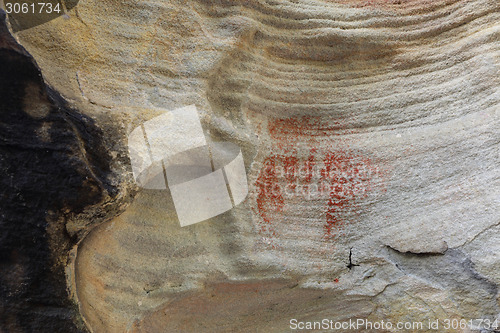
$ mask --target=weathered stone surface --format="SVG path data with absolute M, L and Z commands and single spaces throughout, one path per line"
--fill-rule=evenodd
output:
M 68 20 L 58 19 L 15 35 L 21 44 L 35 57 L 48 83 L 83 114 L 94 119 L 104 130 L 106 143 L 111 155 L 110 168 L 122 186 L 111 211 L 102 206 L 102 220 L 68 219 L 67 230 L 79 240 L 68 269 L 69 285 L 89 330 L 96 332 L 221 331 L 287 331 L 289 319 L 309 320 L 361 318 L 397 322 L 454 319 L 495 318 L 499 315 L 497 230 L 500 222 L 499 40 L 500 4 L 495 0 L 431 1 L 138 1 L 113 2 L 81 0 Z M 248 199 L 237 208 L 207 222 L 180 229 L 168 191 L 141 190 L 120 216 L 115 211 L 135 189 L 127 159 L 126 136 L 134 127 L 166 110 L 192 104 L 202 110 L 204 128 L 211 140 L 236 142 L 243 149 L 250 187 Z
M 74 305 L 68 300 L 65 273 L 69 251 L 76 242 L 76 238 L 69 235 L 64 224 L 71 219 L 76 220 L 85 214 L 84 220 L 103 209 L 99 206 L 110 200 L 116 193 L 112 182 L 107 151 L 102 140 L 102 134 L 92 119 L 69 107 L 59 94 L 44 84 L 41 74 L 35 62 L 22 47 L 18 45 L 6 29 L 4 12 L 0 12 L 0 174 L 0 302 L 0 332 L 77 332 L 85 330 Z

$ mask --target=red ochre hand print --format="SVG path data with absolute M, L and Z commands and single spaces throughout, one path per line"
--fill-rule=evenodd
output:
M 275 142 L 278 152 L 270 155 L 264 160 L 256 182 L 257 190 L 257 207 L 256 212 L 259 217 L 259 230 L 261 234 L 271 240 L 278 237 L 276 229 L 277 223 L 286 223 L 287 215 L 287 204 L 296 203 L 302 201 L 313 201 L 322 207 L 323 237 L 328 240 L 332 240 L 341 235 L 347 222 L 347 218 L 355 216 L 359 211 L 359 204 L 374 187 L 374 180 L 380 176 L 381 172 L 371 158 L 347 148 L 343 149 L 333 149 L 317 148 L 317 138 L 323 141 L 325 137 L 333 141 L 338 133 L 335 129 L 317 125 L 317 121 L 311 117 L 299 120 L 278 120 L 270 128 L 271 136 Z M 298 147 L 302 144 L 303 148 L 298 153 Z M 333 125 L 339 130 L 339 124 Z

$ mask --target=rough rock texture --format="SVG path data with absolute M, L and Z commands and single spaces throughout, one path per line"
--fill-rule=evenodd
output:
M 288 331 L 290 319 L 308 320 L 361 318 L 397 322 L 455 319 L 496 318 L 500 313 L 499 303 L 500 145 L 500 5 L 497 0 L 427 1 L 263 1 L 113 1 L 82 0 L 69 16 L 16 34 L 17 40 L 34 56 L 47 82 L 82 114 L 91 118 L 103 129 L 111 169 L 121 187 L 113 204 L 103 207 L 100 218 L 67 219 L 66 230 L 79 241 L 72 254 L 72 264 L 68 266 L 69 287 L 87 326 L 92 332 L 251 331 Z M 135 190 L 127 157 L 126 135 L 139 124 L 169 109 L 194 104 L 202 111 L 204 129 L 211 140 L 236 142 L 244 152 L 250 188 L 248 199 L 237 208 L 212 220 L 180 229 L 168 191 L 141 190 L 122 214 L 115 213 Z
M 5 15 L 0 11 L 0 174 L 0 315 L 0 332 L 76 332 L 85 330 L 82 322 L 77 325 L 77 308 L 67 297 L 65 272 L 69 250 L 77 241 L 67 233 L 65 225 L 68 220 L 78 218 L 93 205 L 98 205 L 94 211 L 101 210 L 100 205 L 116 192 L 111 183 L 109 161 L 102 139 L 102 134 L 92 119 L 67 106 L 59 94 L 45 85 L 40 72 L 34 61 L 28 54 L 10 35 L 5 25 Z

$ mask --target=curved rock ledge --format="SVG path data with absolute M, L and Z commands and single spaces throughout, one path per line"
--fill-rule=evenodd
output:
M 81 239 L 74 253 L 70 286 L 88 328 L 93 332 L 238 331 L 260 330 L 274 332 L 288 331 L 290 319 L 343 321 L 352 318 L 401 322 L 452 319 L 495 318 L 500 313 L 498 299 L 500 252 L 498 226 L 500 222 L 500 89 L 500 4 L 495 0 L 427 1 L 417 0 L 381 1 L 267 1 L 261 0 L 125 1 L 119 2 L 81 0 L 68 19 L 58 19 L 15 35 L 18 40 L 36 59 L 48 84 L 61 93 L 68 102 L 103 127 L 114 173 L 120 181 L 121 191 L 116 200 L 119 205 L 127 203 L 127 195 L 136 191 L 127 157 L 126 137 L 133 128 L 167 110 L 194 104 L 202 111 L 203 128 L 212 140 L 234 142 L 242 148 L 249 181 L 249 196 L 241 206 L 206 222 L 180 229 L 168 191 L 141 190 L 120 216 L 114 210 L 103 214 L 103 220 L 68 222 L 68 231 Z

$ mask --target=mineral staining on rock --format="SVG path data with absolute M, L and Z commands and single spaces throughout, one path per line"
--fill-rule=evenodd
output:
M 69 234 L 66 222 L 73 217 L 76 224 L 79 216 L 90 213 L 95 205 L 99 206 L 96 211 L 100 210 L 105 198 L 112 198 L 114 194 L 108 163 L 110 159 L 104 147 L 102 134 L 91 119 L 68 106 L 58 93 L 46 85 L 35 62 L 7 31 L 4 14 L 0 11 L 0 174 L 0 301 L 0 332 L 80 332 L 83 328 L 73 322 L 79 316 L 73 304 L 68 299 L 65 272 L 69 251 L 76 242 L 77 234 Z M 93 222 L 85 221 L 86 225 Z
M 323 208 L 312 207 L 309 218 L 313 220 L 315 215 L 318 224 L 322 225 L 325 239 L 335 239 L 345 227 L 343 217 L 356 210 L 356 204 L 363 199 L 372 188 L 371 182 L 373 177 L 377 176 L 377 171 L 370 160 L 345 151 L 329 151 L 325 153 L 319 152 L 313 149 L 313 153 L 306 158 L 299 159 L 292 153 L 268 156 L 264 162 L 256 183 L 257 189 L 256 212 L 261 218 L 259 231 L 271 238 L 280 238 L 275 229 L 281 225 L 286 228 L 288 216 L 293 215 L 294 205 L 301 201 L 303 205 L 294 206 L 300 209 L 306 209 L 308 203 L 315 203 L 319 201 Z M 322 161 L 316 161 L 316 155 L 325 156 Z M 351 220 L 356 216 L 350 216 Z
M 500 312 L 497 295 L 499 248 L 494 241 L 500 216 L 499 125 L 499 5 L 497 1 L 279 1 L 128 1 L 117 4 L 91 0 L 81 1 L 69 20 L 57 19 L 34 29 L 21 32 L 16 36 L 38 62 L 47 81 L 83 113 L 92 116 L 103 129 L 113 156 L 114 173 L 129 176 L 130 168 L 126 161 L 126 135 L 139 124 L 156 116 L 156 108 L 172 109 L 194 103 L 203 113 L 203 128 L 214 141 L 231 141 L 242 147 L 249 180 L 249 197 L 243 206 L 204 223 L 180 230 L 168 193 L 142 190 L 123 214 L 109 213 L 105 224 L 75 228 L 86 235 L 77 248 L 72 288 L 89 329 L 96 332 L 153 332 L 164 328 L 216 330 L 222 322 L 226 331 L 245 331 L 252 327 L 256 304 L 264 304 L 257 329 L 280 332 L 287 330 L 290 317 L 306 313 L 309 319 L 367 318 L 371 320 L 422 321 L 451 318 L 493 318 Z M 135 190 L 131 177 L 123 178 L 120 198 Z M 232 326 L 225 318 L 232 315 L 244 325 Z M 309 195 L 316 184 L 320 193 L 315 197 Z

